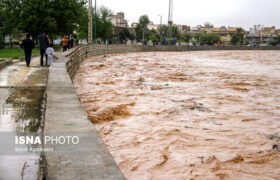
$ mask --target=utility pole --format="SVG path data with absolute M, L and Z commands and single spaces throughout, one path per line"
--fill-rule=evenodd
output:
M 160 16 L 160 39 L 162 39 L 162 15 L 157 15 Z
M 96 13 L 97 5 L 96 0 L 95 1 L 95 11 L 94 24 L 94 44 L 96 44 L 96 36 L 97 30 L 96 27 L 97 29 L 96 18 L 97 14 Z
M 92 16 L 92 0 L 89 0 L 88 15 L 89 19 L 88 24 L 88 44 L 92 44 L 93 40 L 92 34 L 93 36 L 92 28 L 93 30 L 92 25 L 93 21 Z
M 172 31 L 173 17 L 173 0 L 169 0 L 169 7 L 168 22 L 169 27 L 168 30 L 168 39 L 171 40 L 172 40 Z

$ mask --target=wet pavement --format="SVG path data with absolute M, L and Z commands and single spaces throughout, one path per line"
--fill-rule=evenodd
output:
M 48 69 L 44 67 L 43 68 L 39 66 L 39 56 L 32 59 L 31 67 L 25 67 L 25 62 L 23 61 L 18 62 L 1 69 L 0 74 L 0 133 L 10 133 L 12 132 L 16 134 L 22 133 L 39 132 L 42 121 L 43 110 L 42 103 L 47 80 Z M 0 155 L 0 179 L 37 179 L 38 163 L 41 154 L 31 154 L 27 156 L 19 155 L 20 156 L 9 155 Z
M 120 167 L 127 179 L 280 179 L 280 155 L 279 151 L 280 141 L 280 51 L 200 51 L 195 52 L 163 52 L 133 53 L 93 57 L 84 61 L 74 79 L 74 84 L 81 101 L 91 120 L 95 125 L 105 143 Z

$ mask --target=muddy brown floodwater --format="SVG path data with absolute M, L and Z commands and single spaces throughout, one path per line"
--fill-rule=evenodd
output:
M 111 153 L 120 167 L 127 179 L 268 179 L 280 179 L 280 51 L 200 51 L 195 52 L 163 52 L 133 53 L 93 57 L 84 61 L 74 79 L 75 87 L 85 109 Z

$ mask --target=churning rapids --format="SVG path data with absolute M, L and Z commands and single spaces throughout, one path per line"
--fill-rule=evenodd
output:
M 74 84 L 83 106 L 116 161 L 127 179 L 280 179 L 280 51 L 198 51 L 194 52 L 157 52 L 105 55 L 91 58 L 84 61 L 74 79 Z

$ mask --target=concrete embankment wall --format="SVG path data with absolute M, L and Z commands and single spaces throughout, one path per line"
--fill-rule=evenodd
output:
M 231 46 L 218 46 L 220 47 L 214 46 L 144 46 L 122 45 L 111 45 L 107 46 L 103 45 L 100 46 L 96 45 L 90 45 L 92 46 L 86 45 L 88 46 L 82 46 L 78 48 L 70 54 L 69 55 L 69 60 L 66 64 L 67 71 L 71 79 L 74 77 L 78 69 L 81 62 L 85 59 L 94 56 L 106 54 L 124 53 L 131 52 L 142 52 L 163 51 L 195 51 L 218 50 L 280 50 L 280 47 L 263 47 Z
M 114 160 L 94 126 L 89 119 L 81 104 L 73 86 L 72 82 L 66 70 L 66 64 L 69 60 L 68 55 L 69 51 L 62 53 L 57 53 L 58 60 L 53 62 L 53 63 L 49 69 L 49 73 L 46 94 L 46 106 L 44 126 L 44 136 L 56 138 L 59 137 L 71 137 L 75 136 L 79 138 L 79 144 L 69 143 L 51 143 L 49 142 L 44 145 L 44 148 L 51 150 L 42 154 L 42 160 L 43 158 L 42 167 L 43 169 L 41 179 L 54 180 L 84 179 L 99 180 L 124 180 L 125 178 L 122 173 L 117 164 Z M 85 51 L 84 47 L 73 50 L 75 55 L 79 51 L 81 56 Z M 78 56 L 74 56 L 78 59 L 72 59 L 73 62 L 79 62 Z M 67 69 L 76 69 L 74 63 L 72 66 Z

